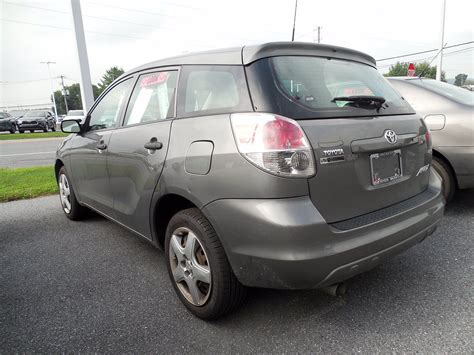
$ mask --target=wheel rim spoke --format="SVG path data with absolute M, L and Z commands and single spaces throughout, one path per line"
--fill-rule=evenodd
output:
M 176 282 L 179 283 L 183 281 L 184 281 L 184 270 L 179 264 L 173 271 L 173 276 Z
M 210 284 L 211 282 L 211 275 L 210 270 L 206 268 L 203 266 L 197 264 L 193 264 L 193 275 L 196 280 L 205 283 Z
M 176 235 L 173 235 L 170 242 L 170 245 L 173 251 L 173 252 L 177 259 L 178 263 L 184 261 L 184 250 L 181 246 Z
M 200 292 L 196 283 L 196 281 L 192 280 L 186 280 L 186 283 L 188 287 L 189 291 L 191 295 L 192 301 L 196 304 L 200 304 L 202 299 L 201 292 Z
M 198 243 L 195 235 L 190 230 L 187 235 L 186 244 L 184 249 L 184 253 L 188 260 L 194 260 L 195 256 L 194 257 L 194 252 L 196 248 L 196 243 Z
M 69 210 L 71 209 L 71 204 L 67 198 L 65 198 L 64 203 L 65 203 L 65 207 Z

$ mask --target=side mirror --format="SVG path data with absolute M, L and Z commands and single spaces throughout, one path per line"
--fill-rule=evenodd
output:
M 79 121 L 80 120 L 63 120 L 61 123 L 61 128 L 62 132 L 67 133 L 80 133 L 81 131 L 81 125 Z

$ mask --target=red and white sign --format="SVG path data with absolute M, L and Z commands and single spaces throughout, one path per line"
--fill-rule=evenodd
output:
M 166 82 L 168 76 L 167 72 L 160 72 L 160 73 L 147 76 L 143 77 L 140 82 L 140 87 L 142 87 L 159 84 Z
M 408 67 L 407 74 L 407 76 L 412 77 L 416 76 L 415 75 L 415 67 L 413 63 L 410 63 Z

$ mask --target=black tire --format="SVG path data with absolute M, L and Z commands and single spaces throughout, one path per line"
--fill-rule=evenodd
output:
M 453 172 L 451 168 L 448 163 L 447 163 L 442 159 L 437 157 L 433 157 L 432 165 L 436 172 L 441 176 L 442 180 L 442 186 L 443 192 L 446 202 L 448 202 L 452 200 L 454 196 L 456 189 L 456 180 Z
M 43 132 L 48 132 L 48 125 L 46 124 L 43 129 Z
M 30 133 L 34 133 L 36 131 L 34 130 L 30 130 Z
M 242 304 L 245 299 L 246 293 L 246 287 L 240 284 L 235 276 L 227 259 L 225 252 L 219 239 L 215 231 L 209 222 L 197 208 L 191 208 L 179 212 L 172 217 L 167 227 L 165 241 L 165 249 L 167 268 L 171 282 L 179 298 L 192 314 L 202 319 L 208 320 L 217 318 L 227 314 Z M 174 231 L 183 227 L 192 231 L 204 249 L 210 268 L 211 278 L 210 293 L 206 302 L 202 306 L 197 306 L 187 300 L 180 290 L 174 279 L 171 267 L 170 250 L 170 241 Z
M 23 130 L 19 130 L 19 133 L 22 134 L 25 132 Z
M 67 218 L 75 221 L 84 219 L 88 213 L 88 209 L 85 207 L 80 205 L 77 200 L 74 189 L 70 181 L 71 181 L 64 166 L 62 166 L 59 171 L 58 176 L 58 186 L 60 190 L 60 198 L 61 206 Z M 61 197 L 61 186 L 60 188 L 61 175 L 65 175 L 67 180 L 70 191 L 69 200 L 71 206 L 68 212 L 66 209 L 65 210 Z
M 12 125 L 9 132 L 12 134 L 14 134 L 16 131 L 16 127 L 13 123 Z
M 52 132 L 56 132 L 56 125 L 54 124 L 51 129 L 52 129 Z

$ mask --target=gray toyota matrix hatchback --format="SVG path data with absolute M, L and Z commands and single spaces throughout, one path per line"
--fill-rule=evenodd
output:
M 246 286 L 287 289 L 324 288 L 336 291 L 342 281 L 369 269 L 423 240 L 433 232 L 444 211 L 440 177 L 430 167 L 432 156 L 430 134 L 424 122 L 376 70 L 374 59 L 363 53 L 340 47 L 289 42 L 269 44 L 185 55 L 144 65 L 122 75 L 99 97 L 82 123 L 71 119 L 62 122 L 63 131 L 71 133 L 58 148 L 55 167 L 62 208 L 69 219 L 78 220 L 91 208 L 164 249 L 171 282 L 182 302 L 196 316 L 206 319 L 215 318 L 232 310 L 244 300 Z

